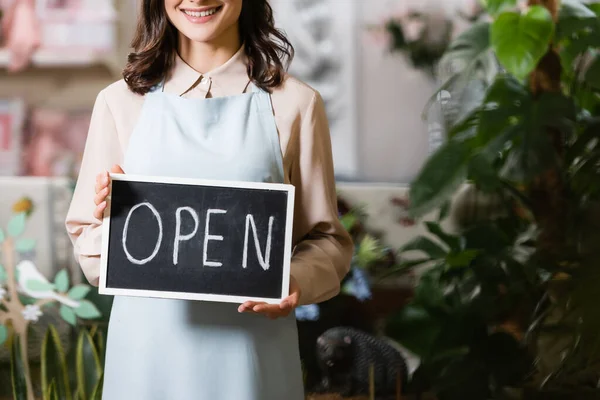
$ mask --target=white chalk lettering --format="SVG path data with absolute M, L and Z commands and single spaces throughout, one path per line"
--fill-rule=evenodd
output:
M 180 242 L 189 240 L 194 237 L 197 232 L 199 225 L 199 219 L 198 215 L 195 210 L 190 207 L 179 207 L 176 211 L 176 227 L 174 243 L 173 256 L 173 264 L 177 266 L 178 262 L 179 246 Z M 183 211 L 188 212 L 192 217 L 194 221 L 194 227 L 192 232 L 188 234 L 182 235 L 181 232 L 181 215 Z
M 223 241 L 223 236 L 219 235 L 209 235 L 209 229 L 210 219 L 211 214 L 224 214 L 228 211 L 217 209 L 207 209 L 205 228 L 205 232 L 203 254 L 203 265 L 210 267 L 221 267 L 223 263 L 216 261 L 209 261 L 207 247 L 208 249 L 208 242 L 212 240 L 215 241 Z
M 252 215 L 248 214 L 246 217 L 244 246 L 243 251 L 242 267 L 247 268 L 248 246 L 249 227 L 251 226 L 253 231 L 254 241 L 256 251 L 259 263 L 265 271 L 269 269 L 272 237 L 272 228 L 274 220 L 273 216 L 269 217 L 268 231 L 264 257 L 261 251 L 255 222 Z
M 127 216 L 123 230 L 122 243 L 124 251 L 129 261 L 134 264 L 139 265 L 143 265 L 151 261 L 157 254 L 160 248 L 163 236 L 163 227 L 161 218 L 158 212 L 151 203 L 145 202 L 136 205 L 132 207 Z M 127 248 L 126 242 L 130 219 L 134 211 L 143 206 L 144 206 L 151 210 L 157 220 L 159 233 L 157 241 L 154 249 L 151 255 L 145 259 L 139 260 L 133 257 L 129 252 Z

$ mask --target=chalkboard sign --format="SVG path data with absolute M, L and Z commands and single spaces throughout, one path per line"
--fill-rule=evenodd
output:
M 103 294 L 241 303 L 247 300 L 277 303 L 289 294 L 289 271 L 290 267 L 294 194 L 294 186 L 284 184 L 155 178 L 117 174 L 111 174 L 111 194 L 103 223 L 103 245 L 99 291 Z

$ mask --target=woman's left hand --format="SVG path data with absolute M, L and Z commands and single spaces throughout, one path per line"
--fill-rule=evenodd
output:
M 242 304 L 238 309 L 239 312 L 247 312 L 261 314 L 265 315 L 271 319 L 275 319 L 288 316 L 298 305 L 301 291 L 296 281 L 293 277 L 290 277 L 290 292 L 289 296 L 282 300 L 280 304 L 269 304 L 262 302 L 255 302 L 249 301 Z

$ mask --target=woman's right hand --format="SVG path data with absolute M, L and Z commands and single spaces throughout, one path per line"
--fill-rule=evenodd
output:
M 109 187 L 110 179 L 108 171 L 105 171 L 97 175 L 96 179 L 95 192 L 96 194 L 94 200 L 96 207 L 94 211 L 94 217 L 102 221 L 104 211 L 107 205 L 106 199 L 109 194 Z M 124 174 L 124 172 L 120 166 L 116 165 L 110 169 L 110 173 Z

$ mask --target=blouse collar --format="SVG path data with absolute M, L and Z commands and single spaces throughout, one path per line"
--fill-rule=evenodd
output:
M 220 95 L 234 95 L 243 93 L 247 87 L 250 81 L 247 71 L 247 59 L 244 50 L 244 46 L 241 46 L 239 50 L 226 62 L 220 66 L 204 74 L 195 70 L 190 66 L 176 53 L 174 66 L 171 74 L 165 85 L 165 92 L 175 93 L 179 95 L 183 95 L 191 90 L 200 89 L 208 95 L 211 89 L 217 89 Z

